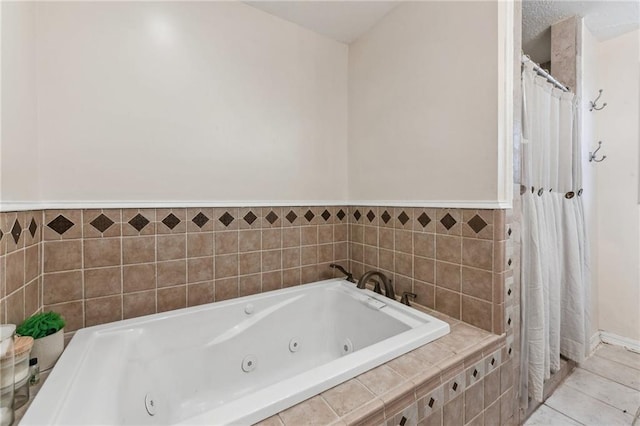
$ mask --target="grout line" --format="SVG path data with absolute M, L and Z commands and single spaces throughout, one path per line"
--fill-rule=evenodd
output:
M 615 406 L 610 403 L 599 398 L 593 395 L 587 393 L 578 387 L 571 386 L 567 381 L 575 371 L 565 379 L 562 384 L 587 396 L 591 398 L 601 402 L 623 413 L 632 415 L 631 413 L 624 411 L 624 409 Z M 610 379 L 599 375 L 588 370 L 583 369 L 577 366 L 576 370 L 580 369 L 599 376 L 599 377 L 603 377 L 606 381 L 624 386 L 635 391 L 640 397 L 640 391 L 629 387 L 623 384 Z
M 539 406 L 544 406 L 561 415 L 568 418 L 577 423 L 584 426 L 585 425 L 567 414 L 556 409 L 550 406 L 545 403 L 544 403 Z M 530 418 L 539 408 L 539 407 L 528 417 Z

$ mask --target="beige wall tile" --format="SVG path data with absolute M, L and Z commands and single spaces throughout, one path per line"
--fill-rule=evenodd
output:
M 122 293 L 122 285 L 121 281 L 122 273 L 121 267 L 107 267 L 109 268 L 89 269 L 84 270 L 84 298 L 91 298 Z
M 214 234 L 211 232 L 204 232 L 200 233 L 187 233 L 187 257 L 197 257 L 212 256 L 214 253 Z M 247 232 L 253 232 L 252 230 Z
M 156 312 L 156 290 L 154 290 L 125 294 L 123 297 L 123 318 L 125 319 L 148 315 Z
M 283 288 L 300 285 L 301 281 L 301 268 L 294 268 L 290 269 L 282 270 L 282 284 Z
M 459 264 L 454 264 L 445 262 L 441 262 L 437 261 L 436 264 L 436 278 L 435 282 L 438 287 L 443 287 L 460 293 L 461 287 L 461 268 Z
M 128 293 L 156 288 L 156 267 L 155 263 L 149 263 L 147 264 L 141 264 L 125 266 L 123 268 L 123 292 Z
M 24 286 L 25 282 L 25 254 L 24 250 L 18 250 L 6 256 L 6 275 L 5 279 L 6 293 L 9 294 Z
M 318 253 L 317 246 L 303 246 L 301 249 L 301 265 L 313 265 L 318 263 Z
M 435 302 L 435 309 L 447 315 L 460 320 L 461 297 L 459 293 L 444 289 L 445 288 L 436 287 Z
M 413 254 L 413 231 L 397 230 L 395 232 L 394 244 L 395 242 L 395 250 L 398 251 L 409 254 Z
M 301 229 L 301 245 L 316 245 L 318 242 L 318 226 L 302 226 Z
M 416 256 L 414 258 L 414 266 L 415 270 L 414 275 L 416 279 L 426 282 L 431 283 L 435 283 L 435 262 L 433 259 L 429 259 Z
M 238 277 L 232 277 L 234 278 L 216 279 L 215 282 L 215 301 L 220 301 L 238 297 L 239 292 L 238 285 Z
M 352 379 L 341 384 L 322 393 L 322 396 L 329 405 L 339 416 L 343 416 L 355 410 L 376 397 L 367 388 L 356 379 Z
M 186 284 L 174 287 L 162 288 L 157 290 L 157 311 L 161 312 L 178 309 L 186 307 Z
M 156 261 L 156 236 L 146 236 L 144 237 L 127 237 L 122 239 L 122 252 L 123 264 L 130 264 L 154 262 Z
M 181 259 L 186 258 L 186 234 L 177 234 L 173 235 L 162 235 L 158 236 L 156 242 L 157 252 L 156 257 L 157 261 Z
M 435 258 L 435 234 L 414 232 L 413 234 L 414 254 L 418 256 L 430 258 Z
M 239 279 L 239 296 L 246 296 L 260 293 L 262 290 L 262 279 L 261 274 L 254 274 L 252 275 L 241 276 Z
M 220 255 L 227 254 L 237 253 L 239 249 L 239 233 L 236 231 L 227 231 L 223 232 L 215 232 L 215 251 L 216 255 Z
M 40 259 L 40 245 L 32 245 L 32 246 L 25 248 L 25 267 L 24 265 L 25 273 L 25 281 L 26 283 L 30 282 L 35 279 L 41 274 Z
M 215 267 L 214 265 L 215 277 L 216 279 L 232 277 L 238 275 L 238 254 L 232 254 L 228 255 L 215 256 Z
M 331 245 L 334 241 L 333 229 L 333 225 L 322 225 L 318 226 L 318 243 L 321 244 L 326 244 L 331 243 Z
M 158 288 L 178 285 L 186 283 L 186 260 L 176 260 L 172 261 L 158 262 L 156 271 L 157 275 L 157 286 Z
M 21 287 L 20 289 L 14 292 L 6 298 L 6 307 L 7 323 L 19 325 L 25 318 L 24 301 L 24 288 Z
M 462 241 L 461 237 L 443 235 L 436 235 L 436 259 L 452 263 L 461 263 Z
M 262 271 L 265 272 L 281 269 L 282 261 L 282 250 L 271 250 L 269 251 L 264 251 L 261 253 L 262 257 Z
M 187 284 L 187 306 L 195 306 L 214 302 L 214 286 L 213 281 L 208 281 L 195 284 Z
M 287 269 L 296 267 L 300 266 L 300 248 L 296 247 L 297 248 L 293 248 L 283 249 L 282 254 L 282 265 L 283 269 Z
M 88 239 L 83 241 L 84 255 L 84 267 L 87 268 L 109 266 L 113 266 L 121 264 L 121 259 L 122 255 L 121 250 L 121 238 L 102 238 L 100 239 Z
M 301 269 L 301 284 L 311 283 L 319 280 L 319 276 L 318 265 L 311 265 L 309 266 L 303 266 Z
M 215 222 L 213 212 L 213 208 L 188 208 L 186 211 L 186 229 L 188 233 L 209 232 L 213 232 Z
M 70 272 L 61 272 L 44 274 L 43 281 L 43 288 L 44 294 L 43 303 L 47 305 L 82 299 L 83 295 L 82 271 L 72 271 Z
M 40 302 L 40 290 L 39 279 L 35 279 L 29 283 L 24 287 L 24 310 L 25 318 L 33 314 L 39 310 L 41 305 Z
M 65 240 L 63 241 L 51 241 L 43 243 L 44 272 L 53 272 L 80 269 L 82 268 L 82 240 Z
M 299 246 L 300 236 L 300 231 L 298 228 L 294 229 L 282 229 L 277 228 L 273 229 L 262 230 L 262 250 L 267 250 L 278 249 L 282 247 L 286 247 Z M 297 241 L 289 241 L 289 239 L 297 235 Z
M 95 325 L 116 321 L 122 320 L 122 295 L 117 295 L 115 296 L 111 296 L 85 300 L 85 326 L 87 327 Z
M 241 253 L 239 256 L 239 274 L 244 275 L 253 274 L 261 272 L 261 252 L 251 252 L 249 253 Z
M 461 269 L 462 277 L 462 293 L 471 296 L 483 299 L 488 301 L 492 301 L 493 285 L 493 275 L 491 272 L 475 268 L 463 266 Z
M 470 266 L 486 270 L 492 270 L 493 262 L 493 241 L 464 238 L 462 246 L 462 265 Z
M 262 274 L 262 290 L 263 292 L 275 290 L 282 288 L 282 271 L 275 271 Z
M 214 278 L 214 259 L 211 255 L 210 257 L 195 258 L 191 258 L 187 260 L 187 282 L 192 283 L 206 281 L 212 281 Z
M 253 229 L 254 230 L 244 230 L 239 232 L 239 252 L 248 252 L 257 251 L 261 250 L 261 231 Z

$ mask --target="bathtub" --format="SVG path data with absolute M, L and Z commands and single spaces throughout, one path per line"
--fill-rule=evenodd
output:
M 63 424 L 68 425 L 108 424 L 137 425 L 175 424 L 251 424 L 270 416 L 353 377 L 448 333 L 449 327 L 447 323 L 368 290 L 357 289 L 354 284 L 341 279 L 333 279 L 276 291 L 195 307 L 86 328 L 77 332 L 23 418 L 21 425 Z

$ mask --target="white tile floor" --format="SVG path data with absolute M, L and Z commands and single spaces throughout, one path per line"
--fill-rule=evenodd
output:
M 640 405 L 640 354 L 628 351 L 620 347 L 602 344 L 591 357 L 581 364 L 531 416 L 525 423 L 525 426 L 558 426 L 571 425 L 600 426 L 631 425 L 634 416 Z M 636 423 L 640 425 L 640 420 Z

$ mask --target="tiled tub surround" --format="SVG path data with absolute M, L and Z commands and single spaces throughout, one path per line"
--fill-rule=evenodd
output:
M 43 237 L 34 246 L 41 254 L 37 275 L 43 281 L 37 308 L 59 311 L 67 321 L 66 331 L 71 333 L 82 327 L 246 295 L 333 277 L 335 271 L 328 266 L 332 261 L 347 265 L 348 253 L 347 207 L 327 207 L 261 208 L 127 209 L 99 210 L 47 210 L 43 212 L 2 213 L 5 225 L 0 229 L 12 229 L 17 219 L 20 225 L 27 216 L 39 217 L 44 225 L 37 228 L 36 235 Z M 31 299 L 26 303 L 13 280 L 8 293 L 2 292 L 2 318 L 18 322 L 30 312 Z M 15 256 L 11 253 L 2 257 L 8 277 L 10 271 L 19 270 L 27 277 L 32 275 Z M 28 229 L 20 234 L 18 248 L 26 243 Z M 1 242 L 4 247 L 14 245 L 4 234 Z M 20 307 L 27 303 L 26 314 Z
M 511 251 L 511 226 L 505 223 L 505 210 L 442 209 L 330 206 L 326 207 L 293 207 L 81 210 L 74 209 L 0 213 L 1 283 L 0 321 L 18 322 L 39 309 L 60 311 L 68 321 L 67 331 L 72 332 L 82 327 L 305 283 L 335 276 L 327 264 L 335 262 L 350 266 L 357 277 L 366 269 L 381 269 L 392 277 L 398 295 L 410 290 L 418 295 L 416 302 L 500 335 L 509 328 L 514 312 L 509 311 L 513 282 Z
M 259 423 L 260 426 L 283 426 L 307 424 L 362 425 L 410 426 L 515 425 L 512 410 L 514 393 L 513 389 L 512 348 L 505 345 L 505 337 L 494 335 L 428 309 L 423 310 L 450 323 L 451 330 L 450 334 L 356 377 Z
M 42 309 L 42 244 L 41 240 L 42 232 L 42 211 L 25 211 L 21 212 L 0 213 L 0 322 L 18 324 L 25 318 Z
M 449 323 L 451 328 L 450 334 L 371 370 L 286 410 L 259 423 L 263 426 L 314 424 L 354 425 L 359 424 L 396 426 L 405 418 L 405 426 L 507 425 L 519 424 L 513 418 L 514 389 L 513 366 L 515 353 L 511 345 L 505 344 L 505 336 L 496 336 L 429 309 L 415 306 L 420 309 Z M 17 414 L 19 420 L 29 405 L 21 408 Z
M 508 240 L 512 232 L 510 226 L 505 223 L 506 210 L 445 209 L 429 208 L 392 208 L 376 206 L 350 207 L 349 224 L 350 267 L 357 277 L 367 270 L 380 269 L 392 277 L 397 295 L 407 291 L 417 294 L 416 302 L 455 318 L 501 335 L 510 319 L 505 317 L 505 292 L 510 294 L 513 276 L 510 244 Z

